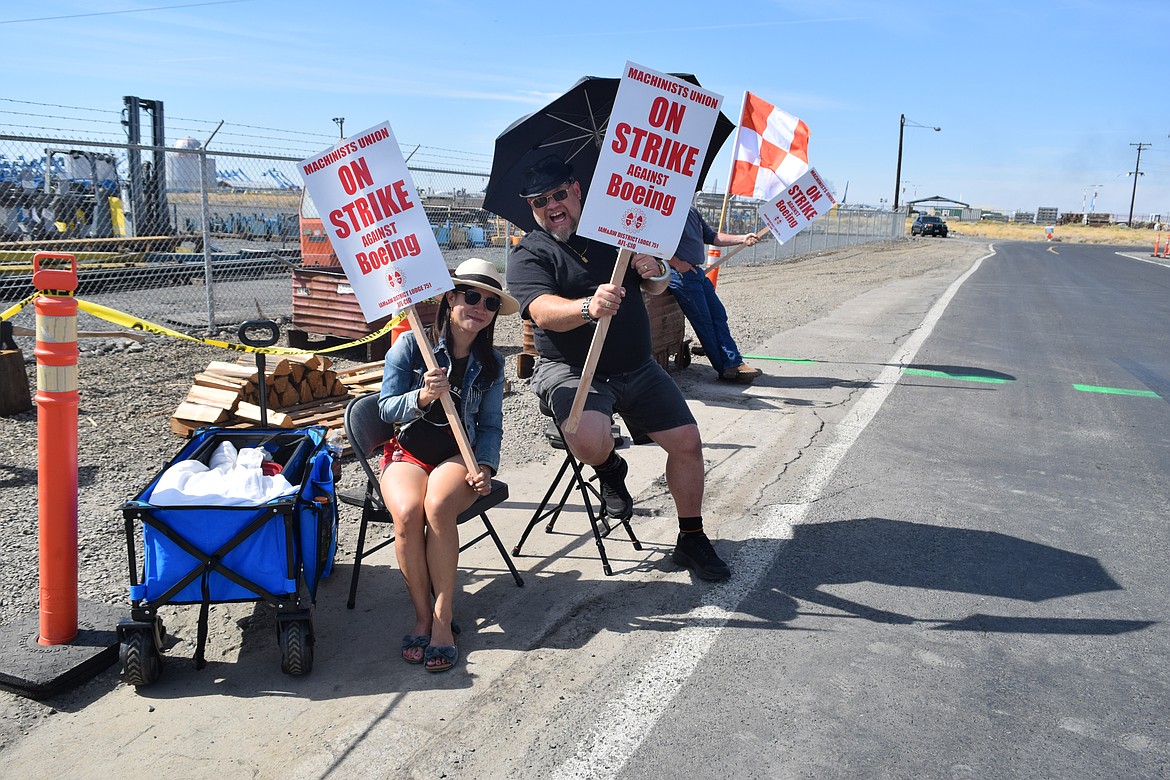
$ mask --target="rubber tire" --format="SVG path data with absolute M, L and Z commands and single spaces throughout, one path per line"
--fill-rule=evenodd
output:
M 162 658 L 155 647 L 150 630 L 135 630 L 127 633 L 120 644 L 119 652 L 120 668 L 120 677 L 125 683 L 139 687 L 151 685 L 160 677 L 162 669 Z
M 682 370 L 688 367 L 691 363 L 691 350 L 689 344 L 684 342 L 681 346 L 675 357 L 675 366 L 677 370 Z
M 312 629 L 311 621 L 305 620 L 290 620 L 282 623 L 279 631 L 278 640 L 282 657 L 281 671 L 291 676 L 301 676 L 309 673 L 313 665 L 313 652 Z

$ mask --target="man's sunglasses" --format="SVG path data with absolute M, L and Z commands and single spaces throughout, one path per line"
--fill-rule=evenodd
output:
M 475 306 L 482 300 L 486 309 L 491 312 L 495 312 L 499 310 L 501 303 L 501 298 L 497 296 L 485 296 L 477 290 L 473 289 L 456 289 L 455 292 L 463 294 L 465 302 L 468 306 Z
M 542 195 L 527 199 L 533 208 L 540 209 L 546 206 L 550 197 L 557 202 L 562 202 L 568 197 L 569 193 L 568 188 L 564 188 L 551 193 L 551 196 Z

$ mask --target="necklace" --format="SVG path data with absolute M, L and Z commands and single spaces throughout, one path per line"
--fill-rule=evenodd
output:
M 572 252 L 582 263 L 587 264 L 589 261 L 586 256 L 588 249 L 586 248 L 585 252 L 580 252 L 574 248 L 571 243 L 571 237 L 570 241 L 560 242 Z

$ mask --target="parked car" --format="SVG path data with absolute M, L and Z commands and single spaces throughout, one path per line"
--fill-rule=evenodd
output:
M 941 218 L 936 216 L 919 215 L 912 224 L 911 231 L 911 235 L 932 235 L 946 238 L 948 234 L 948 227 L 945 221 Z

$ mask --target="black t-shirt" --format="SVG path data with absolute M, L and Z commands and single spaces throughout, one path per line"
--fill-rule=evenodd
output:
M 508 290 L 520 303 L 522 316 L 529 320 L 528 306 L 539 296 L 549 294 L 571 299 L 579 299 L 594 294 L 598 285 L 610 282 L 618 252 L 615 246 L 575 236 L 565 245 L 543 230 L 538 229 L 525 235 L 510 255 L 507 265 Z M 597 367 L 597 374 L 604 375 L 622 373 L 639 368 L 649 360 L 652 348 L 648 315 L 641 292 L 641 278 L 630 264 L 622 284 L 627 293 L 610 325 Z M 566 332 L 549 331 L 534 325 L 533 331 L 536 348 L 541 357 L 579 367 L 584 366 L 595 329 L 594 324 L 585 323 Z
M 459 453 L 459 448 L 442 405 L 437 399 L 428 407 L 423 416 L 400 428 L 397 438 L 400 447 L 421 462 L 434 466 Z M 467 357 L 453 359 L 448 374 L 449 391 L 456 409 L 462 409 L 462 387 L 468 361 Z

